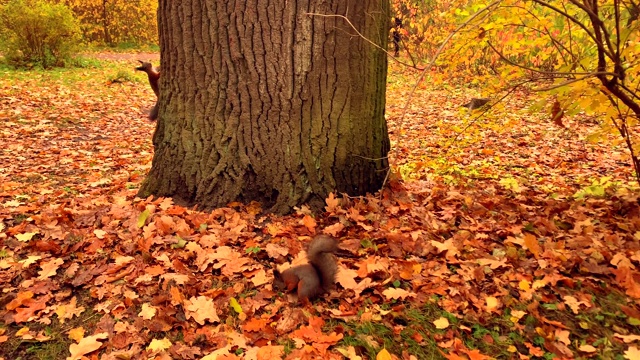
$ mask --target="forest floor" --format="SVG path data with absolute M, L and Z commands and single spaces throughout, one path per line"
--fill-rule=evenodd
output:
M 324 214 L 313 214 L 304 207 L 288 217 L 262 213 L 259 204 L 236 204 L 209 212 L 175 206 L 170 199 L 139 199 L 134 196 L 151 165 L 153 124 L 145 116 L 155 100 L 143 74 L 133 72 L 138 56 L 101 60 L 99 66 L 48 71 L 0 70 L 0 359 L 187 359 L 282 358 L 416 359 L 565 358 L 640 359 L 640 218 L 639 193 L 625 148 L 607 136 L 588 142 L 598 130 L 598 120 L 580 115 L 564 119 L 565 129 L 548 121 L 548 114 L 526 111 L 535 98 L 521 91 L 479 118 L 459 107 L 477 93 L 461 86 L 420 86 L 403 117 L 403 110 L 417 74 L 392 65 L 389 78 L 387 115 L 392 146 L 393 175 L 385 191 L 365 198 L 329 197 Z M 312 235 L 323 232 L 336 236 L 341 244 L 338 288 L 306 309 L 297 305 L 294 296 L 278 294 L 271 289 L 273 266 L 297 258 Z

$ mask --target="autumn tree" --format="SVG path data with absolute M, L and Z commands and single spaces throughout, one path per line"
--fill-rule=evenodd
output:
M 156 18 L 157 0 L 138 0 L 134 1 L 126 0 L 51 0 L 69 6 L 80 21 L 84 39 L 87 41 L 104 43 L 108 45 L 114 45 L 127 42 L 142 43 L 156 43 L 158 34 Z
M 153 139 L 155 150 L 152 168 L 139 193 L 143 197 L 150 195 L 169 196 L 184 203 L 212 207 L 224 206 L 233 201 L 259 201 L 266 210 L 282 213 L 304 203 L 320 205 L 331 191 L 359 195 L 379 190 L 384 180 L 388 164 L 386 156 L 390 146 L 384 116 L 387 61 L 385 51 L 388 33 L 389 7 L 387 0 L 340 0 L 320 1 L 252 0 L 234 3 L 223 0 L 160 0 L 158 13 L 162 67 L 159 103 L 159 119 Z
M 637 3 L 612 0 L 496 0 L 486 4 L 463 0 L 451 0 L 447 16 L 432 17 L 424 16 L 436 7 L 431 1 L 421 2 L 414 0 L 392 0 L 398 14 L 417 14 L 404 25 L 408 32 L 409 46 L 422 43 L 420 36 L 428 34 L 430 42 L 424 45 L 429 49 L 416 54 L 429 54 L 421 63 L 431 63 L 433 43 L 444 48 L 433 62 L 442 75 L 438 78 L 448 82 L 453 75 L 478 88 L 485 94 L 494 94 L 494 102 L 505 97 L 517 87 L 523 85 L 547 98 L 531 107 L 535 112 L 547 108 L 550 121 L 562 126 L 561 116 L 582 113 L 598 117 L 601 127 L 588 139 L 595 142 L 608 139 L 612 134 L 628 148 L 636 179 L 640 184 L 640 139 L 637 132 L 640 116 L 640 84 L 638 56 L 640 52 L 639 12 Z M 435 21 L 440 22 L 438 28 L 449 30 L 445 33 L 436 31 L 426 31 Z

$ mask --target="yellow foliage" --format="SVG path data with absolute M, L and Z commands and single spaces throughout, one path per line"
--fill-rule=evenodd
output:
M 157 12 L 158 2 L 154 0 L 54 0 L 54 2 L 63 3 L 70 7 L 80 22 L 83 36 L 86 41 L 113 45 L 121 43 L 156 44 L 158 39 L 157 20 Z

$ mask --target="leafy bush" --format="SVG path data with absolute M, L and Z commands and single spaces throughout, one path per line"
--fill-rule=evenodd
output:
M 41 0 L 10 0 L 4 5 L 0 6 L 0 41 L 4 46 L 5 56 L 10 63 L 17 66 L 29 66 L 40 65 L 45 68 L 68 65 L 80 41 L 80 34 L 79 25 L 71 10 L 64 5 L 47 3 Z

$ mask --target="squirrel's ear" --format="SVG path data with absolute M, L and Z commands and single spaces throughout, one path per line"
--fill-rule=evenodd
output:
M 281 273 L 276 269 L 273 270 L 274 277 L 280 277 Z

